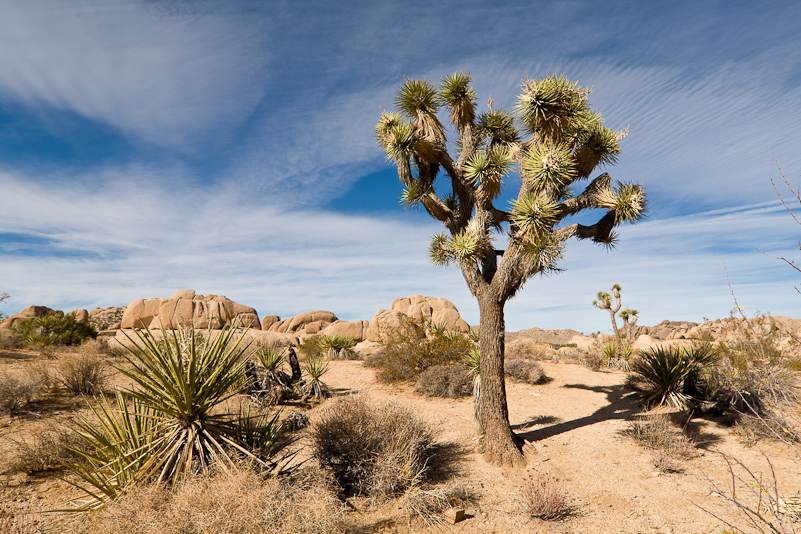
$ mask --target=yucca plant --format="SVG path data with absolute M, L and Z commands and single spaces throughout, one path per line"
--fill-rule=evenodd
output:
M 197 472 L 206 472 L 213 463 L 225 470 L 234 466 L 235 457 L 243 455 L 273 475 L 281 474 L 283 467 L 271 459 L 286 447 L 285 441 L 279 440 L 270 449 L 260 445 L 258 455 L 243 437 L 248 435 L 246 424 L 259 426 L 258 420 L 247 423 L 242 414 L 213 413 L 215 408 L 236 393 L 235 386 L 242 383 L 245 358 L 244 333 L 235 339 L 236 325 L 216 336 L 209 330 L 204 342 L 194 328 L 170 333 L 162 329 L 163 341 L 157 340 L 150 331 L 136 332 L 135 339 L 128 337 L 134 346 L 125 355 L 128 364 L 117 369 L 134 381 L 136 387 L 125 392 L 134 400 L 130 409 L 118 395 L 116 412 L 101 400 L 95 413 L 99 426 L 87 420 L 79 424 L 78 433 L 97 451 L 81 455 L 89 461 L 88 468 L 72 467 L 89 487 L 82 487 L 94 501 L 78 510 L 98 506 L 117 497 L 126 485 L 146 481 L 171 482 Z M 269 429 L 275 425 L 274 420 L 262 434 L 266 439 L 277 434 Z M 269 461 L 263 458 L 265 449 L 271 455 Z
M 427 324 L 429 334 L 435 336 L 440 335 L 444 335 L 447 330 L 447 324 L 443 321 L 436 322 L 432 321 Z
M 255 356 L 264 368 L 267 373 L 274 373 L 282 368 L 287 358 L 287 352 L 285 347 L 265 345 L 256 351 Z
M 309 376 L 309 379 L 304 382 L 301 386 L 302 401 L 305 402 L 312 398 L 318 401 L 330 397 L 331 395 L 329 388 L 320 378 L 328 371 L 328 363 L 322 358 L 311 358 L 304 363 L 303 368 Z
M 96 407 L 90 406 L 95 419 L 80 418 L 74 431 L 82 438 L 88 447 L 68 449 L 83 458 L 85 463 L 68 463 L 67 467 L 81 478 L 84 484 L 66 481 L 87 493 L 91 499 L 77 510 L 86 510 L 96 508 L 108 501 L 116 499 L 125 487 L 141 478 L 140 472 L 147 461 L 158 429 L 159 419 L 156 412 L 135 399 L 129 407 L 122 392 L 115 392 L 116 407 L 112 407 L 105 397 L 100 397 Z
M 480 371 L 481 355 L 479 348 L 472 348 L 464 358 L 463 361 L 468 370 L 468 376 L 472 377 L 474 382 L 473 390 L 474 408 L 474 414 L 477 421 L 480 421 L 478 409 L 480 405 L 481 383 Z
M 356 344 L 355 339 L 342 335 L 325 335 L 320 338 L 319 343 L 322 350 L 327 351 L 328 359 L 349 359 L 355 353 L 351 350 Z
M 605 364 L 608 366 L 612 359 L 614 359 L 618 354 L 618 344 L 611 342 L 607 342 L 602 345 L 601 350 L 605 357 Z
M 645 402 L 665 405 L 679 409 L 688 407 L 691 397 L 683 392 L 685 379 L 692 373 L 716 361 L 717 355 L 708 344 L 691 348 L 661 347 L 642 352 L 639 357 L 630 364 L 631 370 L 644 378 L 649 386 Z
M 479 343 L 480 337 L 480 331 L 477 329 L 471 329 L 468 335 L 470 340 L 477 344 Z
M 272 415 L 268 412 L 252 415 L 249 407 L 240 410 L 235 419 L 236 427 L 238 431 L 233 439 L 251 454 L 245 456 L 245 460 L 249 460 L 252 467 L 265 474 L 274 475 L 290 471 L 288 465 L 297 454 L 299 450 L 286 454 L 281 453 L 298 440 L 291 434 L 292 427 L 280 420 L 281 412 L 277 411 Z

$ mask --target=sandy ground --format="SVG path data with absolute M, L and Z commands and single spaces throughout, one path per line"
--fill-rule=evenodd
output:
M 457 524 L 431 527 L 412 525 L 416 531 L 480 533 L 532 532 L 577 533 L 715 533 L 724 531 L 725 525 L 700 507 L 740 526 L 745 524 L 734 508 L 712 492 L 712 480 L 726 487 L 730 478 L 723 454 L 739 459 L 757 473 L 769 474 L 766 457 L 770 458 L 784 493 L 790 495 L 801 489 L 801 461 L 790 448 L 781 443 L 763 441 L 754 447 L 743 446 L 724 423 L 694 418 L 688 426 L 698 444 L 700 455 L 683 463 L 684 472 L 666 474 L 655 470 L 650 452 L 619 433 L 641 409 L 635 394 L 623 387 L 625 373 L 617 371 L 595 372 L 577 364 L 542 362 L 550 382 L 537 386 L 508 382 L 507 389 L 510 418 L 515 430 L 531 444 L 526 447 L 529 465 L 526 469 L 500 468 L 487 464 L 476 450 L 478 441 L 471 399 L 425 398 L 406 385 L 385 385 L 375 382 L 374 371 L 363 367 L 361 361 L 333 361 L 324 379 L 338 394 L 358 391 L 380 400 L 388 399 L 408 406 L 439 430 L 440 441 L 457 443 L 463 451 L 458 479 L 482 495 L 480 501 L 468 513 L 468 519 Z M 0 505 L 12 495 L 32 498 L 45 508 L 63 506 L 69 496 L 76 496 L 67 485 L 51 475 L 24 476 L 3 471 L 13 450 L 13 442 L 64 421 L 74 410 L 75 399 L 59 396 L 33 406 L 30 414 L 0 420 L 0 485 Z M 552 523 L 531 518 L 522 512 L 518 490 L 531 473 L 548 474 L 562 482 L 576 510 L 570 518 Z M 391 506 L 355 512 L 367 532 L 408 532 L 409 528 L 403 511 Z M 0 373 L 11 372 L 31 363 L 37 357 L 32 352 L 27 356 L 0 354 Z M 312 410 L 312 422 L 325 404 Z

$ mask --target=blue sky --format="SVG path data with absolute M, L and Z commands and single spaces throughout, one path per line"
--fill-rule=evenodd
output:
M 470 324 L 478 324 L 477 308 L 457 268 L 439 269 L 427 261 L 428 238 L 441 228 L 422 212 L 404 211 L 397 203 L 401 185 L 373 139 L 373 126 L 405 76 L 435 80 L 460 69 L 471 73 L 482 107 L 490 96 L 497 107 L 513 105 L 523 77 L 561 73 L 594 89 L 589 100 L 613 129 L 630 128 L 618 165 L 606 169 L 615 180 L 643 182 L 649 195 L 649 215 L 642 223 L 621 228 L 619 246 L 611 252 L 584 242 L 570 242 L 561 275 L 532 279 L 506 307 L 508 331 L 532 327 L 609 331 L 608 315 L 590 305 L 597 292 L 621 283 L 625 305 L 640 310 L 640 324 L 725 317 L 734 306 L 725 270 L 740 304 L 747 310 L 800 317 L 799 273 L 756 250 L 798 260 L 799 227 L 781 204 L 769 181 L 780 176 L 773 155 L 795 188 L 801 181 L 801 5 L 796 2 L 693 1 L 415 2 L 282 2 L 2 0 L 0 4 L 0 290 L 12 295 L 0 308 L 9 315 L 33 303 L 63 310 L 120 305 L 190 287 L 203 294 L 223 294 L 264 314 L 290 315 L 323 308 L 345 319 L 367 319 L 402 295 L 425 294 L 450 298 Z

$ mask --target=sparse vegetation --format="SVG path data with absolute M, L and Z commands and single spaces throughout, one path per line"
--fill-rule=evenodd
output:
M 320 340 L 320 345 L 322 350 L 327 352 L 327 357 L 332 360 L 343 359 L 357 359 L 356 353 L 352 350 L 356 343 L 354 339 L 347 336 L 337 335 L 323 335 Z
M 302 383 L 300 392 L 302 397 L 303 402 L 312 399 L 319 401 L 330 397 L 331 393 L 327 385 L 321 379 L 324 374 L 328 371 L 328 365 L 323 357 L 309 359 L 304 363 L 303 368 L 310 377 Z
M 430 397 L 434 396 L 439 397 L 444 397 L 455 398 L 471 396 L 473 391 L 473 381 L 464 365 L 456 364 L 449 365 L 436 365 L 429 368 L 420 374 L 415 391 Z
M 40 382 L 29 376 L 20 376 L 9 374 L 0 375 L 0 416 L 5 415 L 14 415 L 28 406 L 32 400 L 43 392 L 44 388 Z
M 280 462 L 268 463 L 237 442 L 242 434 L 241 415 L 214 410 L 236 392 L 234 386 L 241 383 L 245 361 L 242 337 L 234 338 L 235 327 L 216 335 L 209 334 L 204 340 L 192 329 L 170 333 L 161 330 L 165 341 L 159 341 L 148 331 L 138 333 L 134 348 L 125 355 L 129 366 L 120 366 L 119 370 L 134 381 L 136 388 L 128 391 L 134 402 L 129 408 L 121 394 L 117 394 L 117 407 L 112 407 L 101 400 L 94 414 L 100 425 L 86 419 L 81 422 L 80 434 L 96 452 L 83 455 L 90 464 L 89 468 L 72 466 L 88 486 L 82 486 L 92 500 L 87 506 L 96 506 L 119 497 L 121 490 L 129 485 L 151 480 L 173 482 L 200 472 L 207 473 L 214 464 L 222 468 L 233 468 L 235 456 L 244 455 L 275 475 L 281 472 Z
M 82 347 L 77 354 L 61 356 L 56 365 L 56 376 L 59 383 L 69 392 L 75 395 L 95 395 L 100 393 L 108 382 L 111 370 L 108 362 L 91 349 L 94 347 Z M 45 376 L 47 372 L 42 369 L 41 376 Z
M 345 494 L 362 495 L 378 500 L 401 494 L 410 487 L 425 479 L 428 472 L 437 468 L 437 457 L 434 445 L 435 435 L 432 429 L 410 409 L 400 405 L 389 403 L 375 403 L 362 396 L 352 395 L 333 400 L 326 405 L 319 420 L 312 428 L 311 437 L 313 454 L 323 468 L 330 472 Z
M 459 363 L 474 346 L 466 335 L 448 336 L 446 330 L 432 328 L 401 315 L 399 327 L 389 328 L 384 332 L 381 351 L 365 363 L 377 368 L 377 378 L 381 381 L 387 383 L 406 380 L 416 380 L 422 372 L 435 365 L 446 365 Z
M 631 438 L 640 445 L 651 450 L 654 467 L 663 472 L 682 472 L 684 462 L 697 456 L 697 452 L 692 443 L 670 419 L 667 414 L 656 414 L 647 414 L 634 419 L 621 433 Z
M 347 531 L 343 505 L 330 491 L 324 478 L 311 476 L 266 480 L 249 470 L 240 469 L 189 478 L 171 489 L 154 483 L 129 490 L 118 500 L 98 512 L 83 517 L 74 527 L 77 534 L 182 534 L 186 533 L 287 534 L 343 534 Z
M 90 324 L 77 321 L 74 316 L 66 315 L 58 311 L 52 311 L 41 317 L 28 319 L 19 322 L 12 327 L 12 333 L 19 335 L 26 344 L 33 345 L 47 346 L 54 345 L 78 345 L 87 339 L 93 339 L 97 337 L 97 332 Z
M 535 361 L 519 359 L 505 360 L 504 369 L 506 376 L 514 380 L 534 385 L 541 383 L 547 378 L 541 365 Z
M 530 516 L 545 520 L 558 520 L 566 518 L 574 512 L 574 508 L 571 504 L 569 497 L 562 484 L 551 476 L 533 471 L 525 479 L 520 492 L 520 497 L 524 511 Z

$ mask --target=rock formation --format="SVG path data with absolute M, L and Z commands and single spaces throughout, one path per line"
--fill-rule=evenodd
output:
M 10 329 L 17 323 L 24 320 L 43 316 L 50 312 L 55 311 L 45 306 L 40 306 L 32 305 L 34 306 L 29 306 L 20 312 L 10 316 L 0 322 L 0 330 Z
M 418 295 L 395 299 L 390 310 L 379 309 L 371 321 L 365 335 L 365 340 L 377 342 L 381 340 L 381 330 L 385 328 L 391 328 L 400 324 L 400 313 L 419 321 L 430 321 L 436 323 L 444 323 L 447 329 L 456 330 L 467 333 L 471 327 L 463 320 L 454 304 L 446 299 Z
M 316 311 L 304 312 L 295 316 L 273 322 L 269 327 L 269 331 L 283 333 L 305 335 L 309 335 L 318 334 L 328 326 L 338 320 L 332 312 L 321 310 Z
M 240 326 L 256 329 L 262 329 L 255 309 L 232 301 L 223 296 L 209 295 L 196 295 L 194 290 L 177 291 L 171 298 L 161 298 L 139 299 L 131 302 L 124 312 L 121 322 L 121 329 L 138 328 L 157 329 L 161 327 L 172 329 L 187 326 L 203 329 L 207 328 L 220 329 L 231 324 L 238 317 Z

